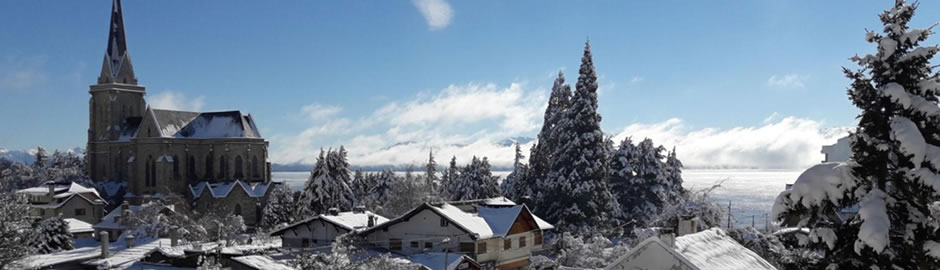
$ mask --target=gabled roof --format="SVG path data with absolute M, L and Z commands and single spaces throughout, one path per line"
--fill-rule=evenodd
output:
M 497 237 L 502 237 L 506 235 L 519 215 L 523 211 L 528 211 L 535 221 L 539 229 L 544 230 L 555 228 L 553 226 L 531 213 L 526 206 L 521 205 L 512 207 L 476 205 L 469 205 L 462 202 L 457 206 L 446 202 L 441 203 L 425 203 L 413 209 L 404 215 L 391 220 L 390 221 L 360 232 L 362 234 L 367 234 L 379 229 L 409 220 L 413 216 L 424 210 L 429 210 L 438 215 L 444 218 L 461 230 L 465 232 L 475 239 L 487 239 Z M 480 202 L 484 202 L 487 200 L 473 200 Z
M 663 269 L 700 270 L 696 265 L 675 250 L 664 243 L 656 236 L 647 239 L 638 244 L 625 254 L 617 259 L 605 268 L 605 270 L 648 269 Z
M 88 223 L 77 219 L 71 218 L 65 218 L 64 221 L 68 222 L 69 228 L 69 232 L 73 234 L 80 233 L 82 233 L 93 232 L 94 230 L 91 224 Z
M 752 251 L 745 247 L 729 236 L 724 230 L 717 228 L 713 228 L 700 232 L 686 235 L 676 238 L 676 250 L 701 269 L 745 270 L 776 269 L 768 262 Z
M 205 112 L 196 112 L 167 110 L 148 108 L 145 116 L 153 123 L 151 127 L 156 128 L 154 136 L 168 138 L 208 139 L 213 138 L 262 138 L 251 115 L 243 114 L 239 111 Z M 122 136 L 122 138 L 130 138 L 130 136 Z
M 198 198 L 202 196 L 204 192 L 209 191 L 209 192 L 213 198 L 223 198 L 228 197 L 230 193 L 235 187 L 239 187 L 250 197 L 255 198 L 259 198 L 264 196 L 272 183 L 261 183 L 253 185 L 249 183 L 238 180 L 232 181 L 215 183 L 211 183 L 203 181 L 193 185 L 189 185 L 190 190 L 193 198 Z
M 249 267 L 253 269 L 266 270 L 291 270 L 295 269 L 285 265 L 278 262 L 267 256 L 259 255 L 252 255 L 248 256 L 235 257 L 231 259 L 245 266 Z
M 430 252 L 428 253 L 422 253 L 409 256 L 407 259 L 412 262 L 418 264 L 432 270 L 455 270 L 463 261 L 476 266 L 475 269 L 481 268 L 479 264 L 471 258 L 465 255 L 457 254 L 447 254 L 439 252 Z M 446 264 L 446 268 L 443 266 Z
M 273 236 L 280 235 L 289 230 L 316 220 L 322 220 L 352 232 L 353 231 L 360 231 L 368 228 L 368 218 L 370 215 L 376 218 L 375 224 L 381 224 L 388 221 L 388 219 L 380 215 L 367 211 L 359 213 L 353 212 L 339 212 L 336 216 L 330 215 L 318 215 L 276 230 L 269 234 Z
M 120 229 L 125 227 L 114 219 L 122 214 L 122 207 L 117 207 L 103 217 L 102 216 L 101 221 L 93 226 L 94 228 L 113 229 Z M 151 203 L 140 205 L 129 205 L 128 210 L 132 212 L 136 212 L 140 211 L 143 207 L 151 205 Z M 174 205 L 167 205 L 160 211 L 168 211 L 175 212 L 175 209 Z

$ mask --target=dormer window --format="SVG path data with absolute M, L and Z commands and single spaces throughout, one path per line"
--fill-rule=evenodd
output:
M 446 219 L 442 217 L 440 219 L 440 227 L 447 227 L 449 225 L 449 221 Z

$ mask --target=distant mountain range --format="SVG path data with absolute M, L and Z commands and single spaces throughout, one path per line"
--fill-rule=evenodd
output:
M 36 160 L 35 155 L 36 149 L 18 150 L 10 150 L 6 148 L 0 148 L 0 159 L 5 159 L 10 160 L 17 163 L 32 163 Z M 70 153 L 68 152 L 80 154 L 83 153 L 83 148 L 77 147 L 75 148 L 66 150 L 63 152 Z M 55 150 L 46 150 L 51 155 Z

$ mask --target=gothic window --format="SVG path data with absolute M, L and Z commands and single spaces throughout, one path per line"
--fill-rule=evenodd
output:
M 172 167 L 174 180 L 180 180 L 181 175 L 180 174 L 180 170 L 179 165 L 180 159 L 179 161 L 178 156 L 174 155 L 173 158 L 173 165 Z
M 220 156 L 219 168 L 219 172 L 218 177 L 221 180 L 227 180 L 227 173 L 228 169 L 226 157 L 224 155 Z
M 210 154 L 206 156 L 205 161 L 205 174 L 204 174 L 206 179 L 210 179 L 214 176 L 214 172 L 213 167 L 214 162 L 211 154 Z
M 198 178 L 195 165 L 195 157 L 193 156 L 189 156 L 187 163 L 188 174 L 188 178 L 190 181 L 194 181 L 198 180 Z
M 240 204 L 236 204 L 234 210 L 234 215 L 241 216 L 242 214 L 242 210 Z
M 243 160 L 241 156 L 236 156 L 235 161 L 235 173 L 234 178 L 237 179 L 243 179 L 244 177 L 243 164 Z
M 251 164 L 252 176 L 255 178 L 260 178 L 259 169 L 258 159 L 257 156 L 253 156 L 252 159 Z
M 151 161 L 151 157 L 148 157 L 148 158 L 144 164 L 145 168 L 145 186 L 149 186 L 149 184 L 151 180 L 151 166 L 150 168 Z

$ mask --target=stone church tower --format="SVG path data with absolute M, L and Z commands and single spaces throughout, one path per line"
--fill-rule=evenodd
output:
M 92 179 L 101 179 L 109 174 L 103 161 L 112 160 L 111 154 L 106 150 L 98 147 L 100 143 L 120 140 L 122 128 L 128 125 L 127 120 L 131 118 L 138 118 L 142 117 L 146 109 L 144 97 L 146 93 L 144 86 L 139 85 L 134 73 L 126 43 L 122 9 L 120 1 L 114 1 L 111 14 L 111 21 L 107 47 L 97 84 L 90 86 L 88 144 L 86 149 L 89 160 L 89 174 Z

